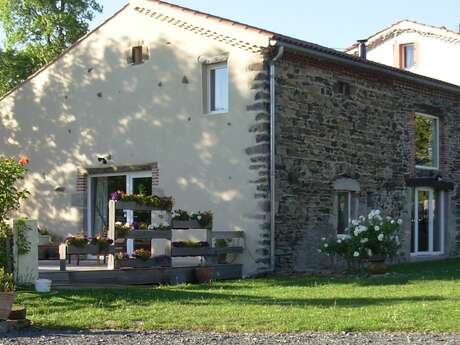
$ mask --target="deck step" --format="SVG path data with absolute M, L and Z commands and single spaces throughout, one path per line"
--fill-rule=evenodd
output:
M 159 284 L 178 284 L 191 282 L 195 281 L 194 266 L 187 267 L 146 268 L 134 269 L 100 270 L 94 270 L 82 271 L 84 270 L 62 272 L 58 271 L 54 271 L 40 272 L 39 277 L 45 279 L 51 279 L 54 287 L 64 288 L 85 287 L 91 288 L 95 286 L 107 287 L 122 286 L 137 286 Z M 242 265 L 236 264 L 226 264 L 222 265 L 213 265 L 214 271 L 214 279 L 218 280 L 235 279 L 240 279 L 242 276 Z

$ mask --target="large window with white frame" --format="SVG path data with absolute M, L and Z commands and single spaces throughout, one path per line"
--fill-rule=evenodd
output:
M 429 115 L 416 113 L 415 118 L 415 159 L 417 168 L 432 169 L 438 169 L 439 165 L 439 120 L 437 117 Z
M 143 172 L 132 172 L 124 174 L 119 174 L 118 173 L 89 175 L 88 180 L 88 235 L 95 235 L 105 233 L 108 227 L 108 202 L 111 198 L 111 194 L 117 191 L 122 191 L 128 194 L 137 194 L 152 195 L 152 174 L 148 171 Z M 120 210 L 116 210 L 116 221 L 132 224 L 137 222 L 151 224 L 151 211 Z
M 412 217 L 411 242 L 411 255 L 439 255 L 444 253 L 445 219 L 444 214 L 445 192 L 423 187 L 414 189 L 412 199 L 413 204 Z
M 228 67 L 226 62 L 222 63 L 212 64 L 205 65 L 206 71 L 206 112 L 210 114 L 228 113 L 229 105 L 229 86 Z

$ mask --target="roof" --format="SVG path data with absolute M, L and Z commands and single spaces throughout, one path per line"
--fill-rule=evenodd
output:
M 161 6 L 201 17 L 245 30 L 252 31 L 267 38 L 272 45 L 277 45 L 299 50 L 307 54 L 345 64 L 375 72 L 380 72 L 388 75 L 424 85 L 424 86 L 435 87 L 458 94 L 460 94 L 460 86 L 424 76 L 361 58 L 334 49 L 291 37 L 250 25 L 218 16 L 159 0 L 142 0 L 144 1 L 154 3 Z M 1 97 L 0 102 L 9 95 L 53 64 L 78 45 L 93 33 L 97 31 L 129 6 L 129 4 L 127 4 L 95 29 L 84 36 L 55 59 L 41 68 L 22 83 Z
M 414 20 L 405 19 L 395 22 L 389 26 L 382 29 L 367 38 L 368 42 L 368 47 L 371 49 L 380 44 L 387 37 L 391 38 L 406 33 L 414 32 L 426 36 L 448 41 L 452 43 L 460 44 L 460 33 L 449 29 L 443 26 L 439 27 L 418 22 Z M 357 43 L 355 43 L 351 46 L 344 51 L 349 52 L 357 48 Z

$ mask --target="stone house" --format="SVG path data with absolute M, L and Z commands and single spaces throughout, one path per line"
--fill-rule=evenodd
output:
M 155 0 L 138 0 L 130 3 L 21 85 L 0 99 L 0 152 L 10 155 L 28 155 L 31 161 L 26 186 L 32 194 L 23 209 L 24 213 L 62 236 L 82 230 L 91 236 L 105 227 L 107 194 L 119 188 L 133 194 L 141 187 L 151 193 L 173 195 L 177 208 L 214 211 L 214 229 L 245 231 L 245 251 L 238 259 L 247 275 L 270 271 L 302 271 L 325 267 L 331 263 L 317 252 L 321 237 L 340 235 L 353 217 L 378 207 L 404 220 L 403 260 L 458 254 L 460 202 L 457 192 L 460 156 L 459 122 L 460 87 L 251 26 Z M 146 215 L 126 212 L 118 215 L 131 222 Z M 424 128 L 422 140 L 415 139 Z
M 398 22 L 374 34 L 367 38 L 367 58 L 370 60 L 448 82 L 453 84 L 460 85 L 460 71 L 458 68 L 458 62 L 460 58 L 460 33 L 449 29 L 445 27 L 438 27 L 421 23 L 406 19 Z M 358 54 L 358 45 L 356 44 L 347 49 L 347 52 L 351 54 Z

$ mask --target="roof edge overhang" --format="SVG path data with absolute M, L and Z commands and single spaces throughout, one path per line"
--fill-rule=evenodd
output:
M 315 45 L 307 46 L 304 41 L 300 43 L 294 42 L 290 38 L 278 37 L 272 41 L 272 46 L 276 45 L 301 52 L 311 57 L 323 59 L 327 61 L 341 64 L 357 68 L 371 72 L 375 72 L 385 74 L 385 75 L 426 87 L 434 88 L 460 96 L 460 86 L 452 84 L 436 79 L 413 73 L 389 66 L 378 63 L 368 60 L 364 60 L 360 58 L 328 48 Z

